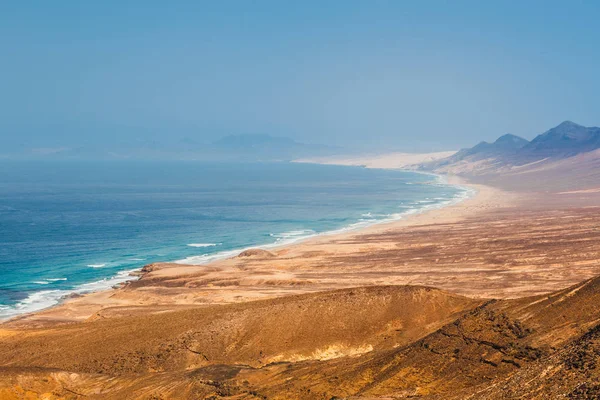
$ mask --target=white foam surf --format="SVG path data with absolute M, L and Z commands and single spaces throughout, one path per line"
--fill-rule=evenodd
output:
M 190 243 L 192 244 L 187 244 L 187 246 L 192 247 L 199 248 L 208 247 L 212 247 L 221 245 L 221 243 Z
M 10 306 L 4 305 L 0 305 L 0 320 L 11 318 L 21 314 L 25 314 L 39 311 L 53 306 L 59 303 L 66 298 L 73 295 L 79 295 L 109 289 L 117 285 L 137 278 L 136 276 L 132 276 L 131 273 L 139 269 L 133 269 L 119 272 L 114 276 L 97 281 L 79 285 L 72 289 L 60 290 L 62 289 L 50 290 L 44 290 L 31 293 L 28 297 Z M 46 284 L 52 279 L 57 280 L 65 280 L 68 278 L 53 278 L 45 280 Z M 43 282 L 41 281 L 35 283 Z
M 102 268 L 106 266 L 106 264 L 104 263 L 101 263 L 97 264 L 88 264 L 87 267 L 94 268 Z
M 291 244 L 293 243 L 316 235 L 315 231 L 307 229 L 302 230 L 294 230 L 281 233 L 273 233 L 269 234 L 270 237 L 275 238 L 275 242 L 266 244 L 228 250 L 210 254 L 204 254 L 187 257 L 186 258 L 174 261 L 176 263 L 194 265 L 200 265 L 209 263 L 218 260 L 225 259 L 236 256 L 245 250 L 258 248 L 263 249 L 273 248 Z
M 60 281 L 65 281 L 68 279 L 66 278 L 48 278 L 42 280 L 34 281 L 31 283 L 42 285 L 46 285 Z
M 278 242 L 297 239 L 301 237 L 310 236 L 315 234 L 315 231 L 310 229 L 304 229 L 300 230 L 294 230 L 286 232 L 280 233 L 272 233 L 268 235 L 272 237 Z

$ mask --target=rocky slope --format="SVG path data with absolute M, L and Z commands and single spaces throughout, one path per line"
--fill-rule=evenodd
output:
M 547 295 L 510 300 L 476 301 L 423 287 L 379 287 L 345 290 L 227 306 L 182 311 L 143 317 L 103 320 L 48 329 L 34 329 L 17 333 L 1 330 L 0 357 L 0 398 L 126 398 L 155 399 L 181 398 L 297 399 L 367 398 L 492 399 L 512 398 L 551 399 L 597 399 L 600 361 L 600 310 L 600 277 Z
M 37 393 L 58 392 L 68 397 L 70 390 L 90 396 L 100 391 L 99 398 L 135 398 L 134 388 L 138 383 L 143 386 L 142 396 L 186 397 L 190 392 L 155 387 L 153 382 L 180 382 L 182 388 L 196 385 L 190 374 L 202 381 L 224 381 L 235 378 L 240 371 L 260 372 L 266 365 L 301 364 L 306 361 L 356 357 L 369 352 L 387 350 L 404 346 L 433 331 L 480 302 L 426 287 L 387 286 L 343 290 L 223 306 L 213 306 L 173 312 L 105 320 L 93 318 L 88 322 L 46 329 L 0 330 L 0 386 L 4 391 L 0 398 L 19 397 L 19 385 Z M 214 385 L 199 384 L 194 393 L 215 390 Z M 118 388 L 98 389 L 108 382 L 119 382 Z

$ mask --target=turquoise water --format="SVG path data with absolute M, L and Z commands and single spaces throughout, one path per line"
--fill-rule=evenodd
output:
M 247 247 L 281 245 L 326 232 L 356 228 L 454 202 L 466 195 L 465 189 L 445 184 L 433 176 L 409 172 L 290 163 L 214 164 L 187 162 L 0 162 L 0 319 L 41 309 L 57 303 L 65 295 L 103 289 L 132 278 L 128 274 L 148 263 L 158 261 L 176 261 L 199 263 L 234 254 Z

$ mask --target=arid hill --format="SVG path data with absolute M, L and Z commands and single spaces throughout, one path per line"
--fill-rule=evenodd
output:
M 371 351 L 398 348 L 413 342 L 447 323 L 480 302 L 434 289 L 422 287 L 389 286 L 351 289 L 222 306 L 214 306 L 138 317 L 102 319 L 48 329 L 1 331 L 0 364 L 3 368 L 0 380 L 5 388 L 14 386 L 8 377 L 27 376 L 32 372 L 54 375 L 56 371 L 84 374 L 86 379 L 73 381 L 78 393 L 93 394 L 99 382 L 115 378 L 128 388 L 131 380 L 150 379 L 175 374 L 185 387 L 192 383 L 181 377 L 193 371 L 214 371 L 216 366 L 227 371 L 220 379 L 228 377 L 232 367 L 259 371 L 266 365 L 276 363 L 293 363 L 308 360 L 324 360 L 348 356 L 355 357 Z M 164 389 L 157 390 L 158 395 L 168 398 L 186 393 Z M 112 389 L 101 393 L 100 397 L 125 398 L 121 389 L 113 394 Z M 212 386 L 201 385 L 200 392 L 215 390 Z M 151 387 L 147 395 L 155 393 Z
M 350 289 L 223 306 L 216 306 L 145 316 L 94 321 L 51 328 L 0 332 L 0 398 L 38 398 L 168 399 L 175 398 L 304 399 L 364 398 L 496 399 L 501 398 L 577 399 L 598 398 L 598 334 L 600 291 L 600 277 L 551 294 L 520 299 L 477 301 L 429 288 L 400 286 Z

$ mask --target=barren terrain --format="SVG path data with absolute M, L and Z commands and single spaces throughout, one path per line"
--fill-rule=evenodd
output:
M 581 176 L 576 188 L 547 184 L 543 190 L 528 190 L 494 181 L 494 187 L 475 185 L 477 196 L 457 205 L 359 231 L 314 238 L 294 245 L 268 250 L 253 249 L 233 258 L 204 265 L 159 263 L 146 266 L 140 279 L 117 289 L 74 298 L 53 309 L 7 321 L 0 328 L 0 399 L 40 398 L 159 399 L 183 398 L 294 399 L 375 398 L 481 399 L 516 398 L 545 399 L 592 399 L 600 396 L 598 347 L 600 282 L 600 199 L 594 175 Z

